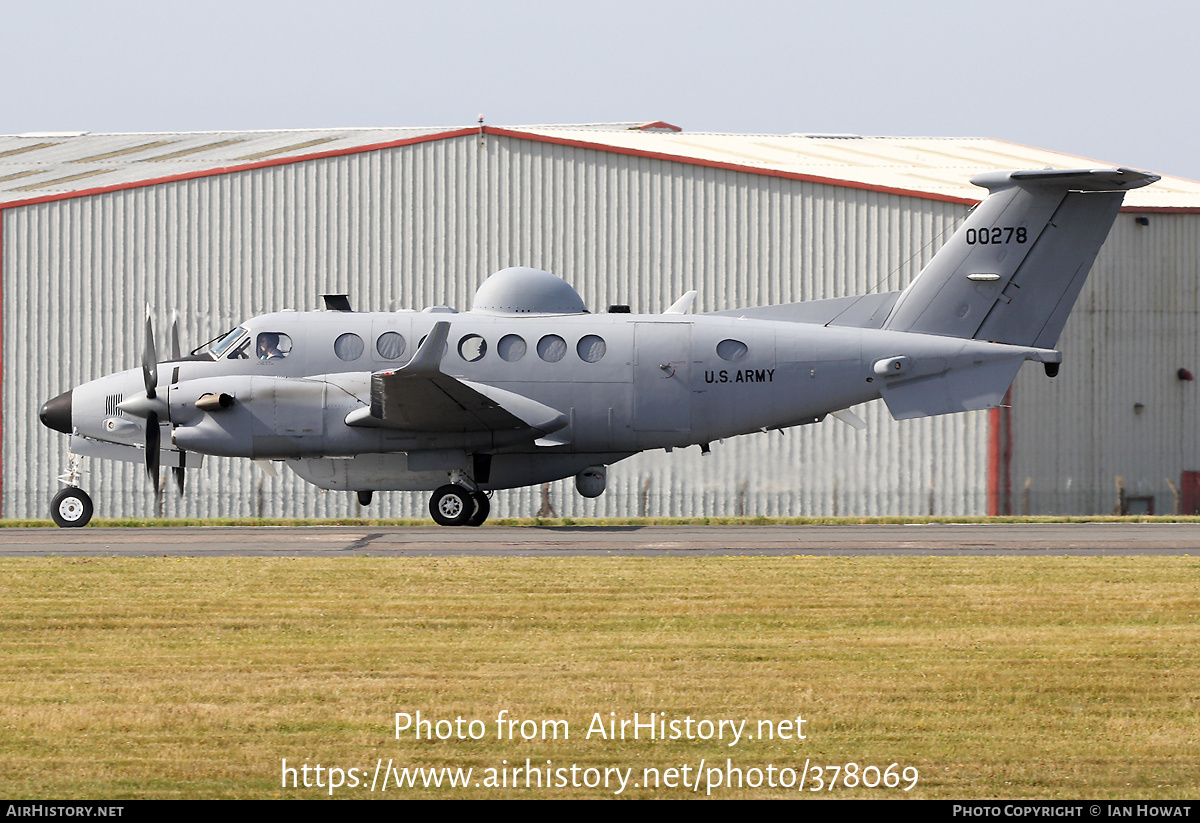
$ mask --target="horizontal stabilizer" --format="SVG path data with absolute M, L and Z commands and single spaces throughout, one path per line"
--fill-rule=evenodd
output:
M 893 418 L 899 420 L 998 407 L 1022 364 L 1021 359 L 984 364 L 968 370 L 948 372 L 940 375 L 916 379 L 893 387 L 883 387 L 880 392 Z
M 894 419 L 906 419 L 991 408 L 999 405 L 1024 361 L 1059 363 L 1063 359 L 1060 351 L 932 336 L 907 334 L 895 335 L 883 331 L 887 345 L 896 345 L 895 354 L 877 359 L 873 365 L 874 379 L 878 381 L 880 394 Z
M 1111 168 L 1062 170 L 1047 169 L 1018 171 L 1007 173 L 1007 178 L 1021 184 L 1041 184 L 1064 185 L 1073 191 L 1125 191 L 1145 186 L 1158 181 L 1160 176 L 1123 167 Z M 974 177 L 972 181 L 977 185 L 993 187 L 982 181 L 990 177 L 986 174 Z

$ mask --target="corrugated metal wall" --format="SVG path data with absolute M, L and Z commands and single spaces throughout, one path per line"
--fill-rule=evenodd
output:
M 147 301 L 157 314 L 162 349 L 172 308 L 180 309 L 185 343 L 198 344 L 254 314 L 285 308 L 317 309 L 321 292 L 348 292 L 356 308 L 379 311 L 446 303 L 465 310 L 487 274 L 509 265 L 530 265 L 558 273 L 574 284 L 594 311 L 619 302 L 645 312 L 660 312 L 689 288 L 699 289 L 698 311 L 898 289 L 915 275 L 966 212 L 964 206 L 497 136 L 472 136 L 8 209 L 3 212 L 3 516 L 44 517 L 66 454 L 67 438 L 42 427 L 35 416 L 40 403 L 73 385 L 140 362 L 141 320 Z M 637 515 L 980 513 L 986 511 L 987 422 L 984 413 L 896 423 L 879 403 L 860 411 L 871 427 L 859 433 L 837 422 L 717 443 L 704 459 L 696 449 L 642 454 L 610 470 L 610 491 L 593 502 L 577 497 L 569 480 L 552 485 L 551 502 L 560 515 Z M 246 462 L 210 458 L 181 501 L 169 489 L 161 505 L 167 515 L 335 516 L 360 513 L 350 494 L 320 492 L 286 472 L 279 478 L 262 477 Z M 89 460 L 83 485 L 95 498 L 98 516 L 151 516 L 159 505 L 139 466 Z M 497 494 L 494 516 L 530 516 L 542 505 L 539 488 Z M 381 516 L 424 514 L 425 493 L 385 493 L 368 511 Z
M 1152 498 L 1156 514 L 1175 514 L 1182 472 L 1200 470 L 1200 383 L 1181 380 L 1176 374 L 1181 367 L 1200 377 L 1200 216 L 1185 214 L 1120 214 L 1058 344 L 1065 355 L 1059 376 L 1051 380 L 1031 364 L 1026 364 L 1013 387 L 1013 457 L 1011 469 L 1011 508 L 1013 512 L 1068 514 L 1111 513 L 1118 509 L 1121 498 Z M 1131 511 L 1145 510 L 1145 505 L 1132 500 Z

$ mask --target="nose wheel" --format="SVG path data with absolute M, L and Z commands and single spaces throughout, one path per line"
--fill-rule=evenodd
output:
M 52 500 L 51 505 L 51 516 L 56 525 L 63 528 L 85 526 L 91 519 L 93 512 L 93 502 L 87 493 L 76 487 L 67 487 L 58 492 Z
M 479 526 L 485 521 L 490 511 L 490 504 L 485 494 L 454 484 L 449 484 L 436 489 L 431 497 L 429 506 L 431 515 L 436 523 L 443 526 Z

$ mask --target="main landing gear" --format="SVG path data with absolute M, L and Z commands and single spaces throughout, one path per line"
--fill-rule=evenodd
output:
M 481 526 L 490 513 L 490 502 L 483 492 L 455 484 L 447 484 L 434 491 L 431 497 L 429 506 L 431 515 L 436 523 L 443 526 Z
M 443 526 L 481 526 L 490 513 L 490 502 L 487 494 L 456 483 L 451 483 L 442 486 L 435 490 L 430 499 L 429 508 L 431 515 L 437 524 Z M 374 492 L 359 490 L 356 495 L 361 506 L 369 506 Z

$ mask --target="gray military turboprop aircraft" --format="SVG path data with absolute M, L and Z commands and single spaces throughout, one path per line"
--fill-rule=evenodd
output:
M 353 313 L 345 296 L 327 297 L 323 313 L 283 312 L 256 317 L 182 357 L 174 331 L 172 358 L 158 363 L 149 316 L 142 366 L 86 383 L 43 404 L 39 417 L 46 426 L 71 435 L 71 462 L 50 510 L 59 526 L 83 526 L 93 514 L 91 500 L 77 485 L 81 455 L 142 462 L 157 485 L 160 465 L 172 466 L 182 494 L 184 473 L 209 455 L 283 462 L 300 477 L 322 488 L 355 491 L 364 505 L 376 490 L 432 490 L 430 514 L 441 525 L 480 525 L 490 513 L 487 492 L 576 476 L 577 491 L 590 498 L 603 493 L 608 465 L 646 449 L 684 447 L 742 434 L 818 422 L 829 414 L 861 428 L 850 407 L 881 397 L 897 420 L 998 406 L 1024 361 L 1039 361 L 1053 378 L 1062 356 L 1053 348 L 1127 190 L 1156 182 L 1158 176 L 1119 168 L 982 174 L 971 181 L 990 193 L 904 291 L 690 315 L 691 291 L 660 315 L 633 315 L 625 306 L 590 315 L 573 287 L 550 273 L 527 268 L 507 268 L 488 277 L 464 314 L 442 307 L 391 313 Z

